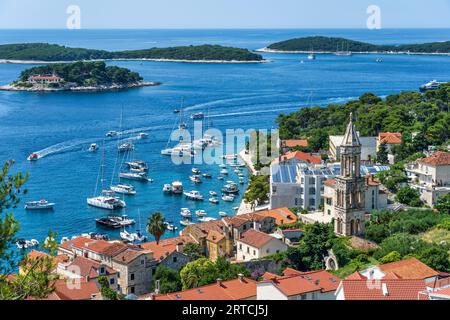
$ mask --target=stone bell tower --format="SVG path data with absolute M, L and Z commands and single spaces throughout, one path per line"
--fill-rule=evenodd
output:
M 364 225 L 365 219 L 365 183 L 364 179 L 361 175 L 360 169 L 361 163 L 361 144 L 353 121 L 353 114 L 351 113 L 349 122 L 340 148 L 341 170 L 340 175 L 335 178 L 336 182 L 333 201 L 334 207 L 334 229 L 336 234 L 345 236 L 364 235 L 365 229 Z

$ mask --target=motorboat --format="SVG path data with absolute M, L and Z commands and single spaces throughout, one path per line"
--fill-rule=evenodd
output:
M 103 209 L 110 210 L 114 210 L 124 208 L 126 207 L 126 202 L 116 197 L 104 195 L 100 196 L 91 198 L 87 198 L 87 204 L 91 206 Z
M 172 112 L 175 114 L 177 114 L 181 112 L 181 110 L 180 109 L 176 109 Z
M 195 175 L 194 176 L 190 176 L 190 178 L 189 178 L 193 183 L 198 184 L 202 183 L 202 181 L 200 177 L 201 176 Z
M 311 53 L 307 56 L 308 61 L 309 60 L 315 60 L 316 58 L 315 54 Z
M 99 148 L 100 147 L 96 144 L 94 143 L 90 145 L 88 149 L 89 152 L 96 152 Z
M 230 160 L 235 160 L 239 157 L 238 156 L 237 154 L 226 154 L 228 155 L 224 155 L 223 158 L 223 159 Z
M 212 196 L 209 200 L 209 202 L 215 204 L 219 204 L 219 200 L 217 198 L 213 197 Z
M 219 180 L 224 180 L 224 177 L 223 176 L 219 176 L 218 179 Z
M 184 190 L 182 182 L 178 181 L 176 181 L 172 183 L 172 193 L 177 195 L 182 194 L 183 194 L 183 190 Z
M 120 236 L 122 240 L 129 242 L 134 242 L 134 236 L 127 231 L 126 230 L 122 230 L 124 231 L 120 232 Z
M 229 166 L 232 167 L 242 168 L 245 167 L 245 164 L 239 163 L 230 163 Z
M 184 219 L 180 221 L 180 224 L 184 226 L 187 226 L 195 224 L 196 223 L 194 223 L 191 221 L 187 219 Z
M 232 195 L 223 195 L 222 198 L 223 201 L 228 202 L 233 202 L 235 199 L 236 198 Z
M 138 136 L 139 138 L 140 139 L 145 139 L 149 137 L 150 136 L 146 133 L 142 132 L 141 133 L 140 132 Z
M 207 215 L 206 211 L 204 210 L 196 210 L 195 213 L 197 217 L 206 217 Z
M 165 184 L 163 188 L 163 193 L 172 193 L 172 185 L 170 184 Z
M 222 193 L 227 194 L 235 194 L 239 193 L 239 189 L 237 185 L 234 183 L 230 183 L 226 185 L 221 189 Z
M 201 175 L 205 178 L 211 179 L 213 176 L 211 175 L 213 174 L 205 173 Z
M 18 249 L 24 250 L 28 248 L 28 244 L 26 240 L 21 238 L 16 241 L 16 245 Z
M 218 194 L 214 191 L 210 191 L 209 193 L 212 197 L 216 197 L 217 195 Z
M 227 165 L 225 164 L 220 164 L 219 167 L 221 168 L 225 168 L 223 169 L 227 168 Z
M 185 195 L 187 199 L 197 201 L 203 201 L 204 199 L 200 192 L 196 191 L 192 191 L 188 192 L 185 192 L 184 195 Z
M 137 181 L 142 182 L 152 182 L 153 180 L 149 178 L 145 172 L 121 172 L 123 173 L 119 173 L 119 178 L 124 179 Z
M 96 219 L 96 223 L 106 227 L 116 229 L 121 228 L 120 222 L 119 224 L 116 220 L 109 218 L 111 217 L 102 217 L 104 218 L 100 218 Z
M 207 217 L 202 217 L 197 220 L 200 222 L 208 222 L 216 220 L 215 218 Z
M 180 123 L 178 127 L 180 131 L 188 129 L 187 128 L 187 124 L 183 122 L 181 123 Z
M 443 83 L 441 82 L 436 81 L 438 80 L 433 80 L 421 86 L 420 89 L 421 92 L 425 92 L 431 90 L 437 89 Z
M 219 211 L 219 215 L 222 217 L 226 217 L 229 215 L 225 212 L 221 211 L 220 213 Z
M 220 174 L 224 175 L 228 175 L 229 173 L 227 169 L 222 169 L 220 172 Z
M 46 200 L 42 200 L 38 201 L 31 201 L 26 203 L 25 205 L 25 209 L 28 210 L 50 210 L 54 208 L 55 204 L 56 203 L 51 203 Z
M 192 168 L 192 170 L 191 170 L 193 174 L 198 175 L 202 172 L 197 168 Z
M 92 232 L 88 234 L 89 237 L 94 240 L 100 240 L 109 241 L 109 236 L 106 234 L 102 234 L 94 232 Z
M 181 216 L 187 218 L 188 218 L 192 217 L 192 213 L 191 213 L 190 209 L 186 208 L 182 208 L 180 212 Z
M 238 174 L 243 172 L 239 169 L 235 169 L 233 172 L 237 174 Z
M 246 184 L 245 183 L 244 177 L 240 177 L 239 180 L 239 182 L 242 186 L 242 184 Z
M 199 113 L 195 113 L 191 115 L 191 119 L 196 120 L 200 120 L 204 119 L 205 116 L 204 113 L 200 112 Z
M 118 134 L 118 132 L 116 131 L 110 131 L 105 135 L 108 137 L 116 137 Z
M 147 172 L 149 168 L 147 163 L 145 161 L 141 160 L 136 160 L 128 162 L 125 163 L 131 171 L 140 172 Z
M 35 239 L 31 239 L 28 243 L 28 247 L 37 247 L 39 245 L 39 241 Z
M 173 223 L 169 222 L 165 222 L 164 224 L 165 224 L 167 230 L 174 232 L 174 231 L 178 230 L 178 226 L 177 228 Z
M 123 227 L 134 225 L 136 223 L 134 219 L 129 219 L 127 215 L 124 215 L 120 216 L 114 216 L 113 219 L 114 219 Z
M 39 159 L 39 155 L 36 153 L 31 153 L 27 158 L 28 161 L 37 161 Z
M 135 148 L 133 143 L 129 142 L 127 142 L 120 144 L 118 147 L 118 151 L 122 153 L 124 152 L 133 151 L 134 149 Z
M 131 185 L 125 184 L 121 184 L 117 185 L 114 185 L 109 188 L 116 193 L 127 195 L 135 195 L 136 193 L 135 187 Z

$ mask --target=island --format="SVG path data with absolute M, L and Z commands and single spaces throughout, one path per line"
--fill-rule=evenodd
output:
M 358 53 L 378 53 L 401 54 L 433 54 L 446 55 L 450 54 L 450 41 L 442 42 L 436 42 L 420 44 L 385 45 L 372 44 L 343 38 L 335 37 L 312 36 L 310 37 L 297 38 L 274 43 L 265 48 L 257 50 L 261 52 L 284 53 L 333 53 L 343 51 Z
M 105 62 L 101 61 L 91 62 L 84 62 L 81 61 L 73 63 L 52 64 L 34 67 L 25 70 L 21 72 L 19 80 L 5 86 L 1 86 L 0 90 L 17 91 L 30 91 L 34 92 L 39 91 L 107 91 L 127 89 L 146 86 L 155 86 L 161 84 L 158 82 L 144 82 L 142 77 L 138 73 L 133 72 L 128 69 L 115 66 L 106 66 Z
M 215 45 L 182 46 L 165 48 L 153 48 L 140 50 L 118 51 L 110 51 L 68 47 L 54 44 L 40 43 L 29 43 L 25 44 L 14 44 L 0 45 L 0 62 L 7 63 L 55 63 L 81 61 L 104 60 L 143 60 L 164 61 L 187 62 L 216 63 L 256 63 L 265 62 L 262 56 L 245 49 Z

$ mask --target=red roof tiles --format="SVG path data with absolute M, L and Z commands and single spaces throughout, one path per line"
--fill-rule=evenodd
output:
M 307 163 L 317 164 L 321 164 L 322 160 L 320 156 L 316 156 L 309 153 L 307 153 L 299 151 L 295 151 L 293 152 L 289 152 L 284 155 L 281 156 L 281 162 L 279 158 L 274 159 L 274 163 L 282 162 L 293 159 L 297 159 L 303 161 Z
M 384 264 L 378 266 L 380 270 L 384 272 L 385 274 L 390 273 L 395 273 L 395 275 L 403 279 L 424 279 L 432 277 L 437 276 L 439 273 L 415 258 L 411 258 L 405 260 Z
M 426 296 L 419 293 L 426 291 L 426 285 L 424 280 L 398 279 L 388 279 L 368 281 L 368 280 L 346 280 L 341 281 L 340 290 L 343 290 L 344 299 L 347 300 L 428 300 L 427 294 Z
M 250 229 L 242 234 L 242 236 L 238 241 L 259 249 L 263 247 L 269 242 L 275 238 L 265 233 L 252 229 Z
M 378 139 L 380 143 L 382 143 L 384 142 L 388 144 L 401 144 L 402 140 L 402 134 L 397 132 L 398 133 L 385 132 L 387 133 L 380 133 Z
M 301 147 L 308 147 L 308 140 L 304 139 L 290 139 L 288 140 L 282 140 L 282 144 L 283 146 L 288 148 Z
M 298 216 L 286 207 L 282 208 L 272 209 L 271 210 L 257 211 L 256 214 L 267 217 L 273 217 L 275 220 L 275 224 L 278 226 L 285 224 L 293 224 L 297 222 L 298 218 Z
M 431 156 L 426 158 L 418 159 L 418 162 L 433 166 L 446 166 L 450 165 L 450 153 L 448 152 L 443 152 L 439 151 L 434 153 Z

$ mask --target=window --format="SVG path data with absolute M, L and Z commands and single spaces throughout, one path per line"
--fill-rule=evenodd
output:
M 247 247 L 247 253 L 250 254 L 250 249 L 251 248 Z
M 276 193 L 277 192 L 277 188 L 278 187 L 274 186 L 272 188 L 272 193 Z
M 132 282 L 135 278 L 135 277 L 134 273 L 131 273 L 130 275 L 130 279 Z
M 314 177 L 310 177 L 309 180 L 309 184 L 315 184 L 316 183 L 316 179 Z
M 144 265 L 145 261 L 145 259 L 143 259 L 140 261 L 141 265 Z
M 155 275 L 156 271 L 156 270 L 154 267 L 152 270 L 152 275 Z
M 266 249 L 266 250 L 267 255 L 270 251 L 270 249 Z
M 173 262 L 176 263 L 177 261 L 177 257 L 175 257 L 177 256 L 173 257 Z
M 130 288 L 130 293 L 133 294 L 135 293 L 135 287 L 133 286 L 131 287 Z
M 253 255 L 256 256 L 256 250 L 253 250 Z
M 100 274 L 104 274 L 105 272 L 105 268 L 103 267 L 101 267 L 100 272 Z
M 316 193 L 316 188 L 312 187 L 310 189 L 309 187 L 309 192 L 311 195 L 315 195 Z
M 295 198 L 295 206 L 298 206 L 298 200 L 299 199 Z
M 239 250 L 242 250 L 242 244 L 239 244 Z
M 114 277 L 113 279 L 112 277 L 110 280 L 110 285 L 114 285 L 115 281 Z

